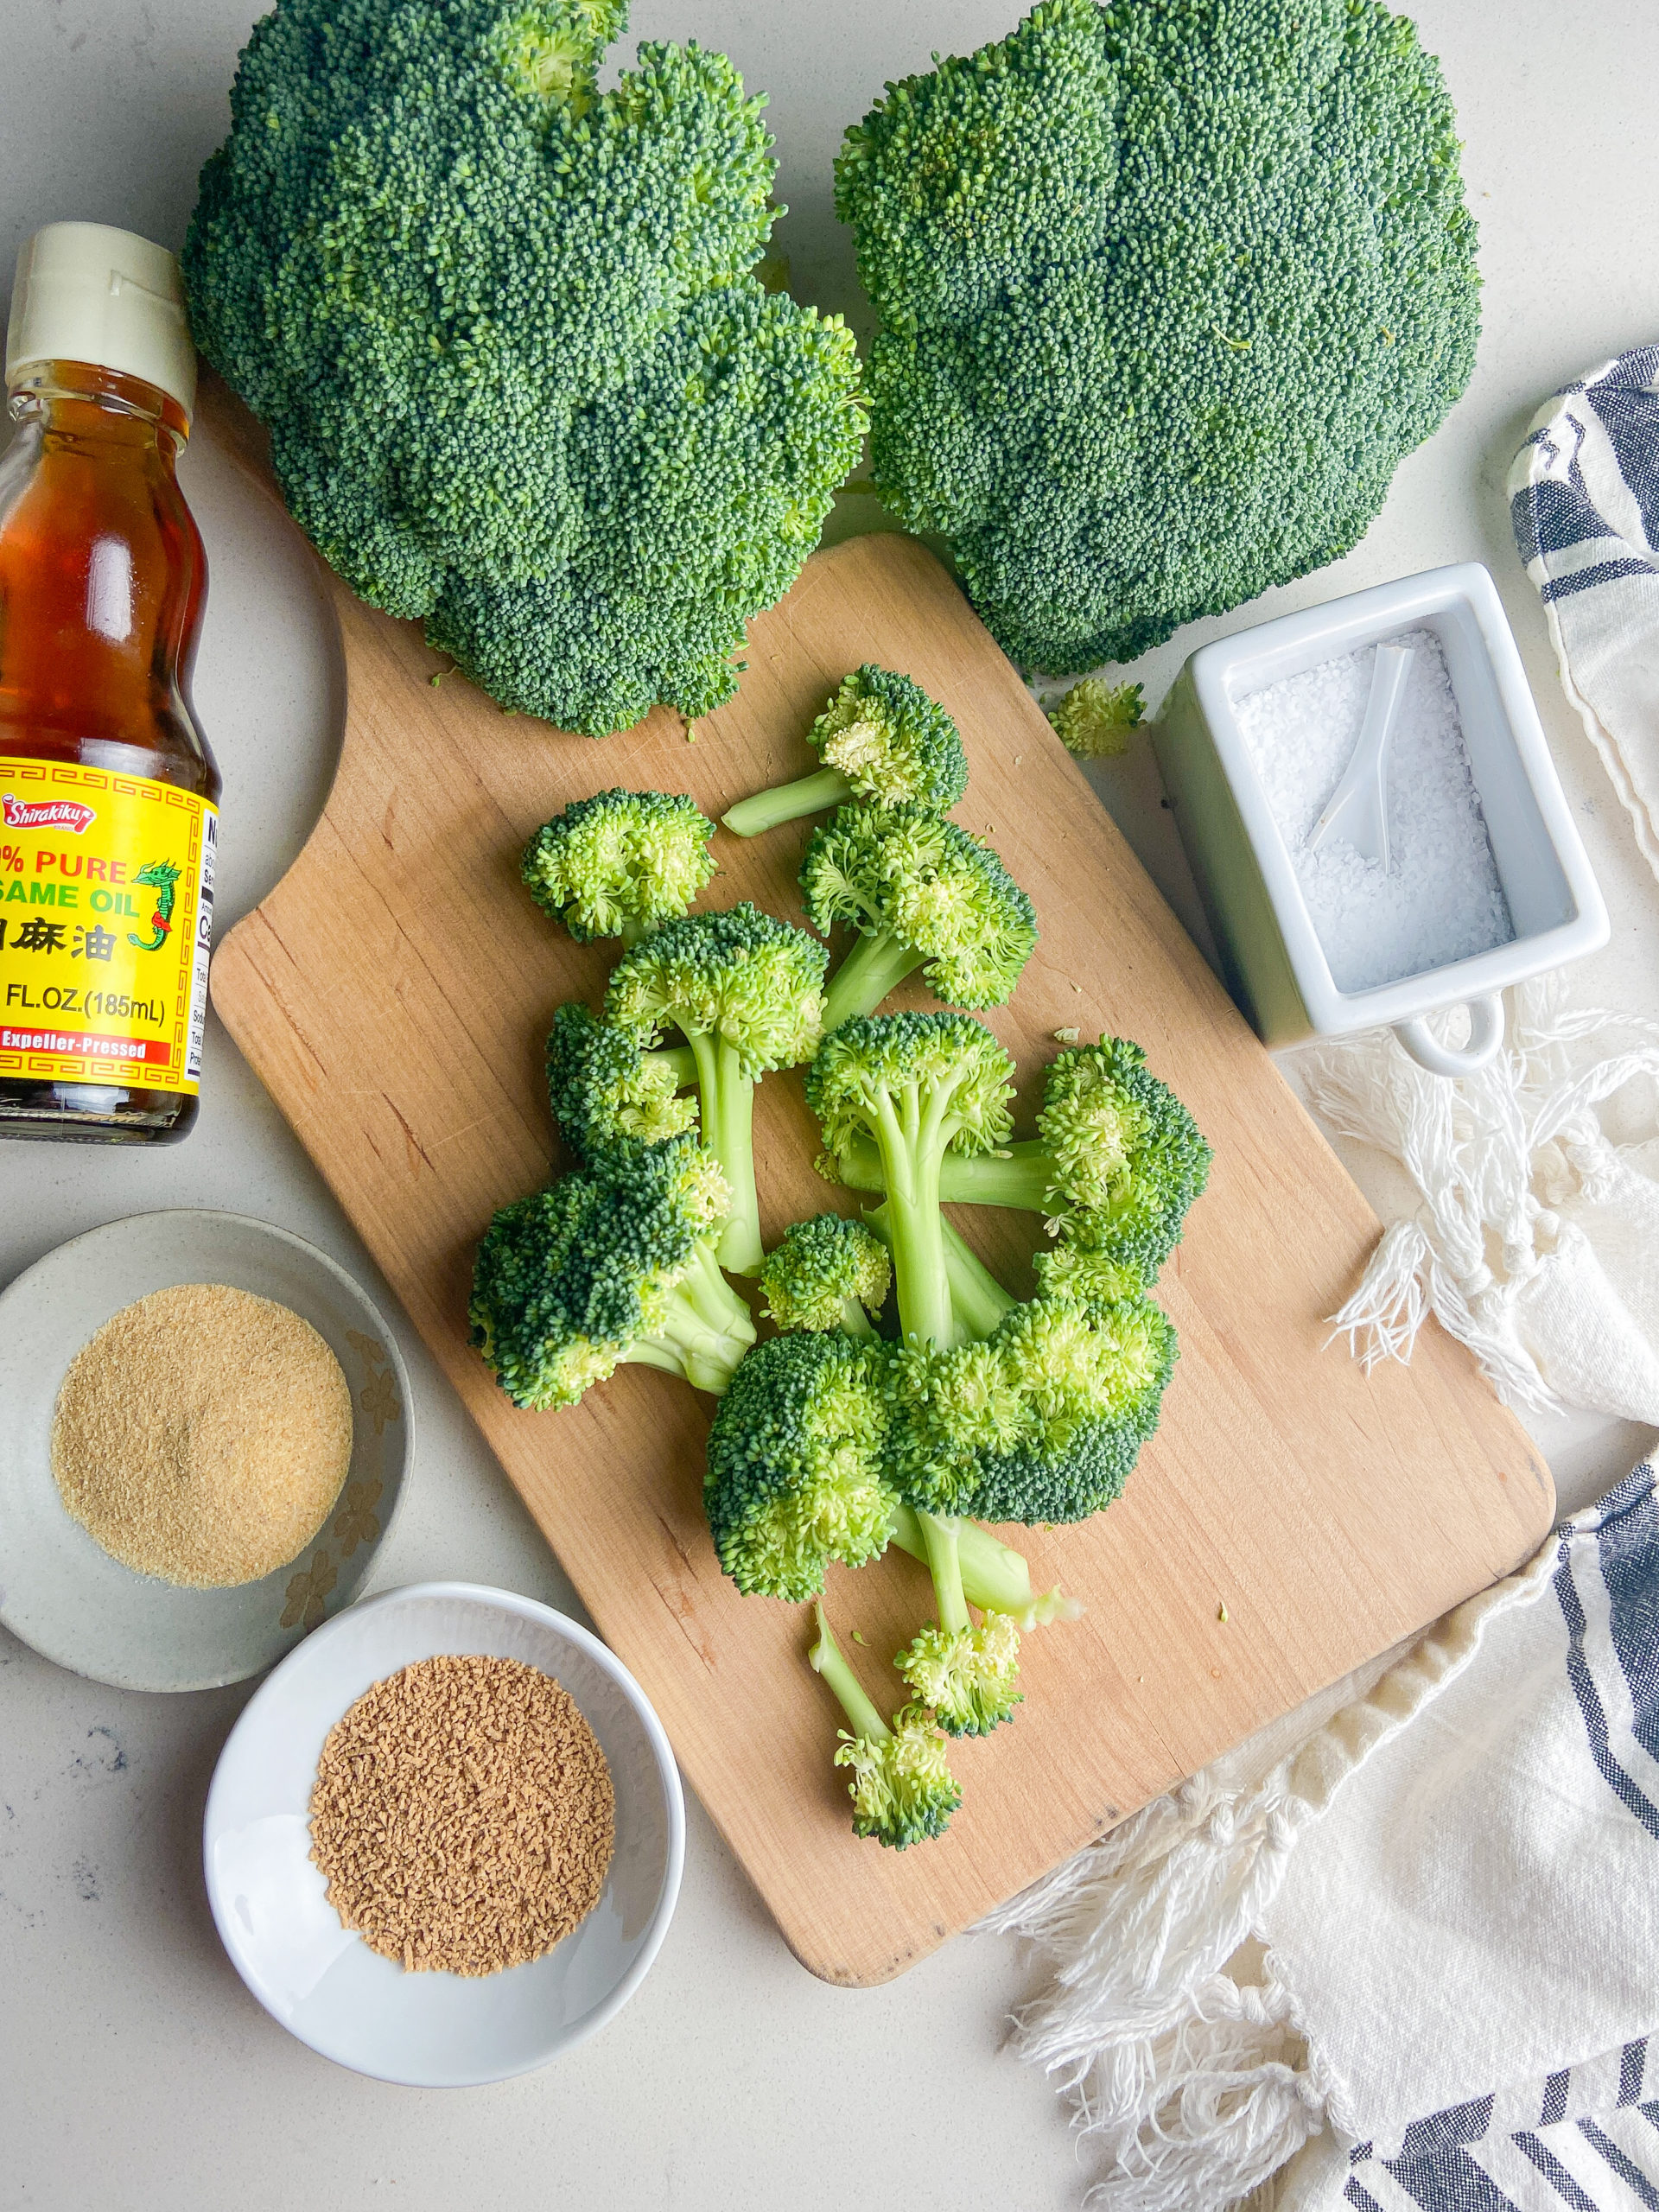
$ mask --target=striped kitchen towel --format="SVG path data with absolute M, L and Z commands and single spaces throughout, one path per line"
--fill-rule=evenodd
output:
M 1562 683 L 1632 818 L 1641 850 L 1659 874 L 1659 345 L 1633 349 L 1565 388 L 1540 410 L 1512 467 L 1509 486 L 1513 530 L 1520 556 L 1544 602 Z
M 1659 2040 L 1643 2037 L 1593 2061 L 1549 2076 L 1541 2097 L 1474 2100 L 1413 2124 L 1392 2156 L 1381 2156 L 1370 2142 L 1353 2146 L 1340 2200 L 1343 2212 L 1656 2212 L 1659 2192 Z M 1276 2194 L 1281 2209 L 1293 2201 L 1283 2190 Z
M 1017 2025 L 1019 2044 L 1067 2091 L 1099 2160 L 1092 2200 L 1113 2212 L 1216 2212 L 1246 2200 L 1265 2212 L 1659 2212 L 1659 1497 L 1645 1463 L 1598 1505 L 1561 1526 L 1527 1567 L 1458 1608 L 1392 1662 L 1302 1715 L 1295 1733 L 1242 1747 L 1081 1853 L 996 1916 L 992 1924 L 1033 1938 L 1052 1971 Z

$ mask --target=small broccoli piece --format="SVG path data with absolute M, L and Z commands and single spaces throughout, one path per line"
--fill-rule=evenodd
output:
M 843 806 L 808 844 L 799 878 L 809 918 L 825 935 L 838 922 L 861 933 L 831 980 L 824 1003 L 826 1033 L 855 1015 L 870 1014 L 904 977 L 920 968 L 935 995 L 948 1003 L 977 1008 L 1001 1004 L 1011 995 L 1037 939 L 1034 908 L 992 849 L 953 823 L 918 805 Z
M 1096 1045 L 1069 1047 L 1058 1053 L 1046 1072 L 1039 1139 L 1014 1144 L 987 1158 L 953 1154 L 940 1168 L 939 1193 L 942 1202 L 994 1205 L 1039 1212 L 1047 1217 L 1051 1234 L 1090 1254 L 1090 1259 L 1048 1255 L 1044 1262 L 1046 1288 L 1071 1287 L 1097 1300 L 1150 1284 L 1181 1235 L 1187 1211 L 1205 1187 L 1212 1154 L 1180 1100 L 1148 1071 L 1142 1049 L 1128 1040 L 1103 1036 Z M 880 1156 L 873 1144 L 850 1141 L 837 1161 L 839 1179 L 851 1189 L 883 1189 Z
M 478 1250 L 468 1311 L 471 1338 L 514 1404 L 536 1410 L 572 1404 L 626 1361 L 653 1365 L 716 1395 L 724 1390 L 755 1332 L 748 1310 L 719 1271 L 711 1242 L 727 1216 L 731 1193 L 717 1163 L 691 1136 L 679 1136 L 620 1160 L 604 1160 L 497 1212 Z
M 840 1732 L 835 1764 L 851 1768 L 855 1833 L 899 1850 L 941 1834 L 961 1801 L 961 1791 L 949 1771 L 946 1744 L 925 1708 L 912 1703 L 898 1712 L 890 1728 L 857 1681 L 836 1643 L 820 1603 L 816 1609 L 817 1636 L 808 1661 L 835 1693 L 850 1726 Z
M 965 795 L 969 770 L 959 735 L 950 715 L 908 677 L 867 664 L 844 678 L 836 695 L 814 722 L 806 737 L 824 764 L 815 774 L 742 800 L 721 817 L 725 828 L 750 838 L 772 828 L 858 798 L 893 803 L 909 802 L 944 815 Z
M 762 1268 L 760 1281 L 768 1315 L 782 1331 L 842 1331 L 852 1335 L 872 1334 L 871 1319 L 880 1314 L 891 1283 L 891 1264 L 884 1244 L 861 1223 L 830 1211 L 791 1225 Z
M 1047 718 L 1069 751 L 1082 759 L 1118 758 L 1129 752 L 1129 732 L 1142 724 L 1144 706 L 1142 686 L 1135 683 L 1110 687 L 1095 677 L 1084 677 L 1072 686 L 1047 713 Z
M 574 803 L 535 833 L 523 854 L 522 877 L 539 907 L 565 925 L 579 944 L 616 936 L 631 946 L 662 921 L 683 915 L 715 869 L 708 848 L 715 826 L 684 794 L 612 789 Z
M 878 1344 L 830 1333 L 789 1333 L 758 1344 L 740 1363 L 718 1410 L 709 1436 L 703 1500 L 720 1565 L 741 1592 L 799 1601 L 820 1593 L 829 1561 L 855 1567 L 883 1552 L 898 1500 L 886 1474 L 885 1353 Z
M 990 1151 L 1007 1138 L 1014 1061 L 988 1028 L 964 1014 L 906 1014 L 851 1019 L 824 1039 L 807 1073 L 807 1100 L 819 1119 L 829 1158 L 820 1167 L 833 1176 L 836 1156 L 858 1136 L 874 1141 L 882 1169 L 901 1327 L 906 1338 L 923 1345 L 950 1344 L 956 1338 L 938 1202 L 940 1167 L 947 1154 Z
M 605 1002 L 605 1018 L 649 1046 L 667 1029 L 678 1028 L 695 1054 L 703 1140 L 726 1172 L 734 1200 L 718 1248 L 721 1263 L 735 1273 L 757 1274 L 763 1261 L 753 1149 L 753 1091 L 765 1071 L 795 1065 L 812 1056 L 821 1033 L 826 950 L 808 936 L 744 903 L 731 910 L 669 920 L 622 957 L 613 974 Z
M 893 1662 L 921 1704 L 932 1708 L 938 1724 L 950 1735 L 982 1735 L 1010 1718 L 1020 1698 L 1017 1687 L 1020 1634 L 1016 1621 L 1007 1614 L 988 1611 L 977 1626 L 973 1624 L 964 1593 L 959 1545 L 962 1525 L 955 1517 L 918 1512 L 939 1616 L 936 1624 L 921 1630 Z
M 681 1084 L 695 1081 L 696 1067 L 689 1046 L 645 1053 L 633 1033 L 598 1020 L 585 1006 L 568 1002 L 556 1010 L 546 1048 L 546 1071 L 551 1109 L 569 1148 L 584 1161 L 619 1145 L 658 1143 L 683 1134 L 697 1123 L 696 1099 L 679 1095 Z
M 1225 611 L 1348 552 L 1381 508 L 1396 464 L 1435 429 L 1470 381 L 1479 321 L 1475 226 L 1464 206 L 1457 119 L 1440 74 L 1408 20 L 1372 0 L 1042 0 L 1007 38 L 895 84 L 847 136 L 836 167 L 836 208 L 855 233 L 860 278 L 880 321 L 868 355 L 874 486 L 905 528 L 944 535 L 971 602 L 1017 666 L 1058 675 L 1132 660 L 1195 618 Z
M 428 639 L 506 707 L 595 737 L 636 723 L 659 701 L 695 719 L 734 696 L 746 623 L 784 594 L 815 545 L 836 486 L 858 459 L 866 423 L 852 332 L 762 285 L 757 270 L 779 211 L 763 107 L 724 56 L 687 45 L 646 42 L 607 90 L 599 81 L 626 11 L 620 0 L 282 0 L 254 26 L 232 86 L 231 135 L 205 166 L 183 257 L 193 332 L 203 352 L 270 429 L 272 466 L 290 512 L 346 583 L 377 607 L 425 623 Z
M 1029 1566 L 1024 1555 L 971 1520 L 958 1522 L 957 1547 L 964 1594 L 971 1604 L 984 1611 L 1007 1614 L 1023 1632 L 1058 1620 L 1075 1619 L 1084 1608 L 1058 1587 L 1040 1594 L 1033 1588 Z M 929 1558 L 920 1519 L 913 1508 L 902 1502 L 894 1506 L 889 1541 L 925 1566 Z

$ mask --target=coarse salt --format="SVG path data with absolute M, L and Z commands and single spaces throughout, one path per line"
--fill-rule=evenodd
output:
M 1336 987 L 1349 994 L 1418 975 L 1509 943 L 1516 935 L 1471 775 L 1457 705 L 1440 641 L 1424 628 L 1383 641 L 1415 652 L 1385 761 L 1391 855 L 1387 870 L 1333 832 L 1312 851 L 1306 842 L 1349 765 L 1362 729 L 1376 659 L 1375 645 L 1332 659 L 1245 696 L 1236 706 L 1239 728 L 1290 857 Z

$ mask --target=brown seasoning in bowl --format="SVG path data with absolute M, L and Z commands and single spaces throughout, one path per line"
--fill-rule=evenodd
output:
M 575 1702 L 556 1681 L 524 1662 L 487 1656 L 443 1655 L 414 1663 L 372 1685 L 328 1732 L 309 1807 L 313 1851 L 341 1923 L 406 1969 L 482 1976 L 542 1956 L 584 1918 L 600 1897 L 614 1848 L 614 1793 L 604 1752 Z

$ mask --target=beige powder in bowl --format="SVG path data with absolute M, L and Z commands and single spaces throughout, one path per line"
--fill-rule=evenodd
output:
M 80 1350 L 65 1377 L 54 1414 L 52 1471 L 67 1510 L 109 1554 L 126 1567 L 179 1586 L 219 1588 L 256 1581 L 293 1560 L 321 1527 L 346 1479 L 353 1439 L 350 1390 L 334 1353 L 314 1327 L 283 1305 L 224 1285 L 193 1284 L 158 1290 L 118 1312 Z

